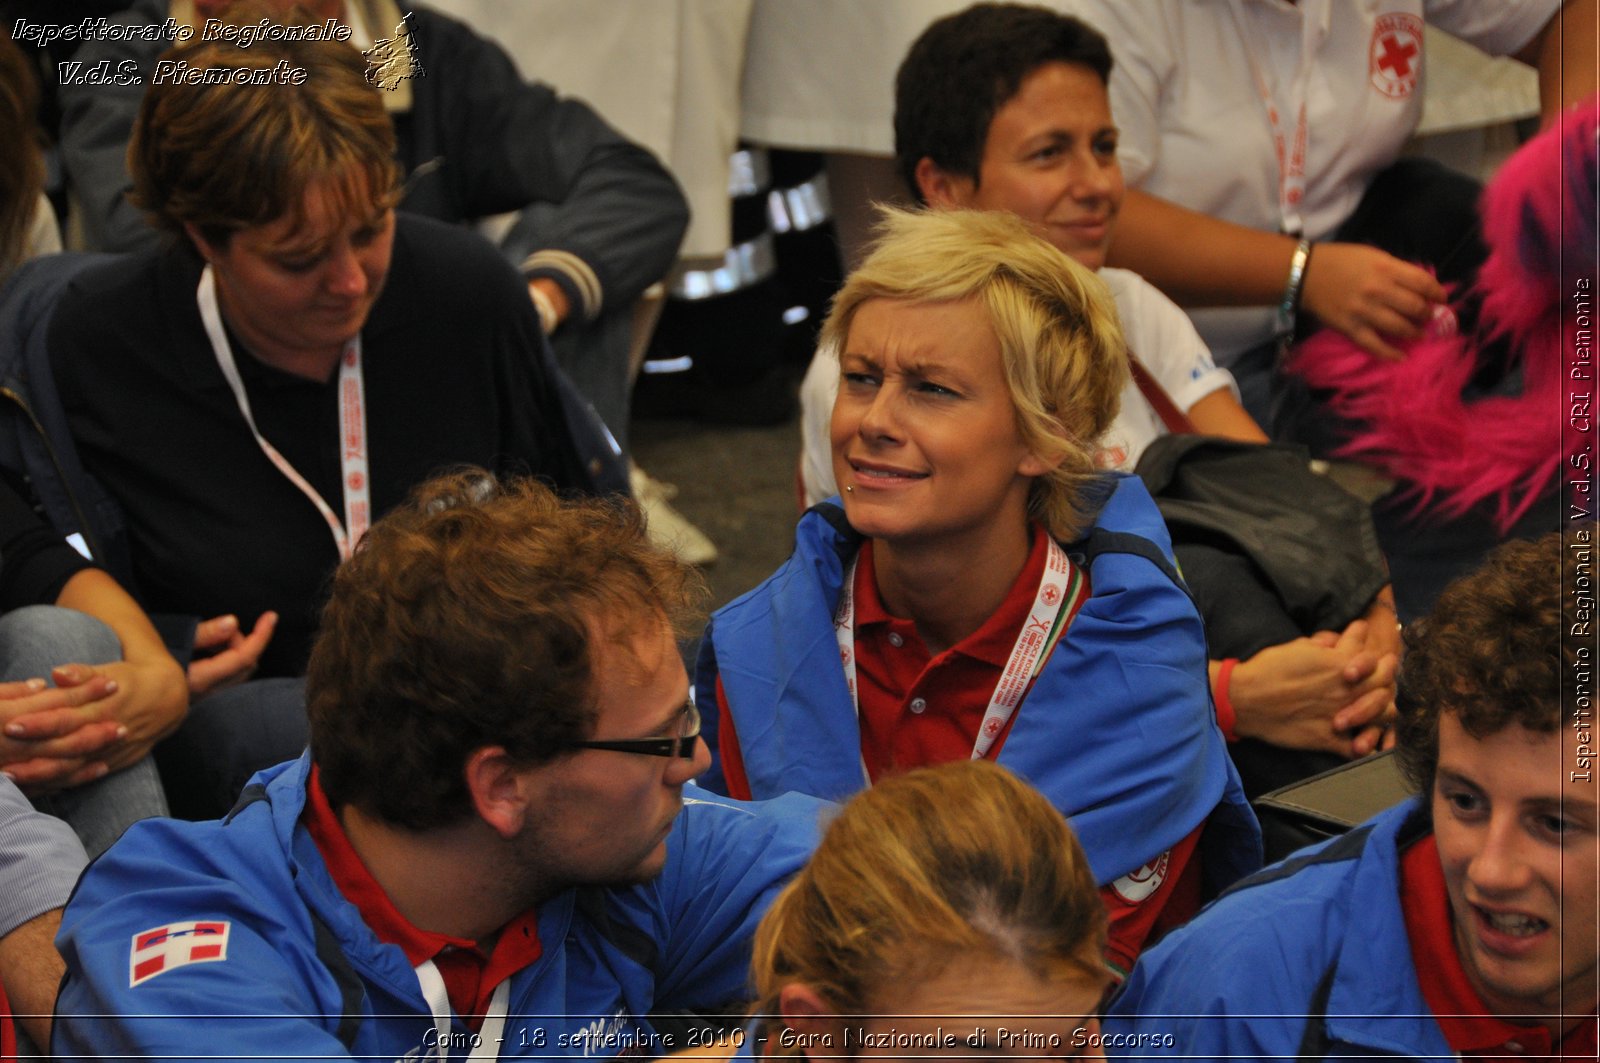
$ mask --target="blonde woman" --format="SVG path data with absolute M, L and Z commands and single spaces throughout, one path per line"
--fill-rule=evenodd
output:
M 1112 915 L 1109 960 L 1122 969 L 1153 932 L 1194 912 L 1204 893 L 1259 862 L 1259 837 L 1212 716 L 1200 619 L 1175 573 L 1161 516 L 1137 479 L 1095 469 L 1094 444 L 1114 417 L 1127 368 L 1113 304 L 1100 281 L 1007 213 L 888 212 L 877 247 L 840 292 L 821 339 L 840 354 L 841 385 L 830 429 L 841 502 L 812 508 L 798 526 L 796 553 L 770 580 L 714 615 L 702 645 L 697 683 L 702 705 L 719 707 L 710 738 L 719 764 L 709 783 L 756 799 L 795 790 L 838 800 L 895 772 L 950 760 L 994 758 L 1037 785 L 1073 822 Z M 1214 825 L 1202 855 L 1196 845 L 1208 821 Z
M 795 1057 L 979 1055 L 1033 1057 L 1100 1057 L 1097 1006 L 1111 979 L 1101 960 L 1106 921 L 1084 853 L 1063 817 L 1040 794 L 1003 769 L 983 762 L 957 762 L 901 775 L 855 797 L 829 827 L 811 862 L 778 898 L 757 931 L 752 967 L 757 1017 L 740 1050 L 752 1056 Z

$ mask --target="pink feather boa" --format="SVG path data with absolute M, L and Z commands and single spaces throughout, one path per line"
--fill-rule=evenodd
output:
M 1482 301 L 1478 335 L 1430 336 L 1401 345 L 1408 357 L 1396 363 L 1366 353 L 1343 335 L 1326 328 L 1295 348 L 1288 368 L 1314 387 L 1331 392 L 1330 410 L 1359 429 L 1338 455 L 1367 463 L 1404 484 L 1421 510 L 1449 519 L 1491 500 L 1496 525 L 1504 532 L 1543 495 L 1582 440 L 1575 434 L 1562 446 L 1565 381 L 1562 352 L 1575 350 L 1579 328 L 1575 294 L 1579 277 L 1588 277 L 1584 343 L 1592 347 L 1596 260 L 1597 101 L 1567 110 L 1559 123 L 1528 142 L 1504 165 L 1485 191 L 1481 208 L 1487 255 L 1475 288 Z M 1475 370 L 1474 344 L 1506 337 L 1512 361 L 1523 369 L 1522 395 L 1464 401 L 1461 393 Z

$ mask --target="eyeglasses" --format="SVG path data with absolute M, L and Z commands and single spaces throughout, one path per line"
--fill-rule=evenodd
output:
M 694 758 L 701 727 L 701 717 L 692 697 L 685 704 L 680 718 L 677 736 L 671 737 L 625 740 L 584 740 L 571 743 L 574 748 L 616 751 L 660 757 Z

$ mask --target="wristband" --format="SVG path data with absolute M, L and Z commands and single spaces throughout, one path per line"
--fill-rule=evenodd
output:
M 528 287 L 529 293 L 538 313 L 543 329 L 547 336 L 553 334 L 559 323 L 556 309 L 553 301 L 548 294 L 530 283 Z
M 1311 254 L 1312 242 L 1301 238 L 1292 255 L 1287 280 L 1278 309 L 1278 319 L 1281 332 L 1292 332 L 1300 304 L 1302 287 L 1306 268 Z
M 1239 740 L 1235 730 L 1236 714 L 1230 698 L 1231 677 L 1234 669 L 1239 663 L 1238 658 L 1229 658 L 1221 661 L 1213 690 L 1217 724 L 1227 742 L 1234 743 Z

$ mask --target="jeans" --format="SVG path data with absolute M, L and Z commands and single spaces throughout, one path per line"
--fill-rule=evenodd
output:
M 157 747 L 156 756 L 174 816 L 192 820 L 221 818 L 228 813 L 251 776 L 262 769 L 299 756 L 309 741 L 303 679 L 272 678 L 249 681 L 221 689 L 192 703 L 188 717 L 181 728 Z
M 83 613 L 54 606 L 35 605 L 16 609 L 0 617 L 0 682 L 13 682 L 35 677 L 49 679 L 52 667 L 68 663 L 100 664 L 121 659 L 119 638 L 104 623 Z M 119 837 L 125 828 L 140 819 L 167 814 L 167 805 L 153 759 L 147 757 L 132 766 L 83 786 L 31 798 L 35 809 L 65 820 L 75 831 L 92 859 Z

